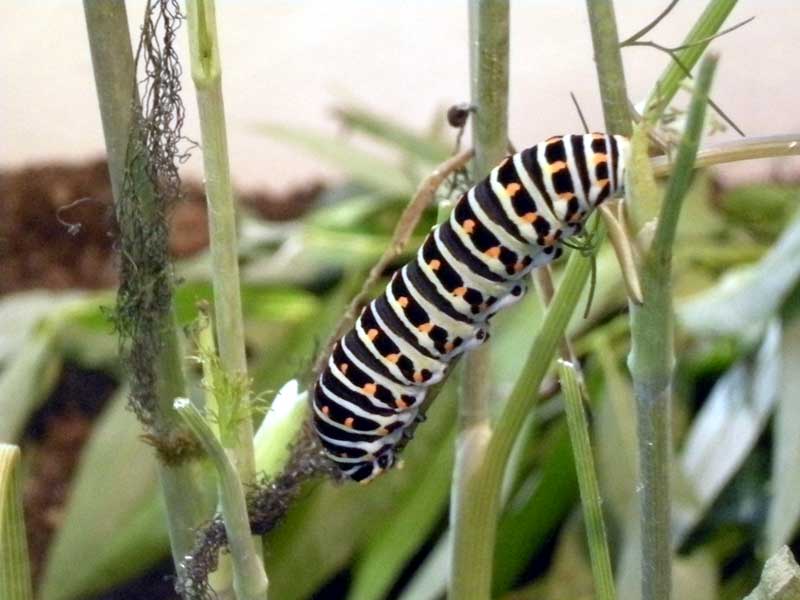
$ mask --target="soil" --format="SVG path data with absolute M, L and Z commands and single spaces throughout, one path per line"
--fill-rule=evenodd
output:
M 111 190 L 105 161 L 97 160 L 87 164 L 46 164 L 0 173 L 0 295 L 37 288 L 58 290 L 71 288 L 100 289 L 114 286 L 117 280 L 112 232 L 114 228 Z M 25 514 L 34 581 L 41 574 L 50 541 L 60 525 L 71 478 L 79 461 L 81 450 L 90 435 L 93 422 L 118 384 L 106 374 L 86 371 L 68 364 L 63 370 L 57 389 L 27 426 L 22 443 L 29 467 L 24 492 Z M 175 206 L 170 217 L 170 251 L 174 258 L 189 257 L 208 246 L 207 222 L 204 191 L 198 183 L 189 182 L 183 188 L 184 199 Z M 239 194 L 240 205 L 264 219 L 277 221 L 297 219 L 311 208 L 323 187 L 319 182 L 315 182 L 282 196 L 263 192 Z M 171 562 L 167 561 L 148 574 L 102 596 L 103 600 L 173 599 Z

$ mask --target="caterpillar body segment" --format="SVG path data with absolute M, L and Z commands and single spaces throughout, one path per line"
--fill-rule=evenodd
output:
M 527 290 L 526 278 L 532 270 L 550 263 L 563 253 L 562 242 L 579 233 L 593 209 L 622 190 L 629 143 L 625 137 L 595 134 L 555 136 L 506 158 L 456 202 L 449 219 L 432 229 L 413 260 L 395 273 L 384 292 L 365 307 L 352 329 L 337 342 L 325 370 L 316 383 L 314 397 L 314 425 L 325 452 L 350 479 L 366 483 L 395 464 L 397 444 L 410 433 L 428 389 L 444 377 L 453 358 L 488 339 L 488 322 L 493 315 L 521 299 Z

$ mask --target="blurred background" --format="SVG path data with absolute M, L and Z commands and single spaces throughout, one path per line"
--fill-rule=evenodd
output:
M 469 99 L 466 4 L 457 0 L 388 2 L 306 0 L 301 2 L 220 2 L 218 12 L 231 163 L 235 180 L 245 189 L 285 190 L 313 178 L 342 176 L 309 155 L 255 134 L 254 125 L 263 121 L 299 125 L 334 136 L 340 129 L 331 112 L 336 105 L 358 103 L 421 131 L 442 120 L 446 106 Z M 4 2 L 0 7 L 3 90 L 0 96 L 0 167 L 6 168 L 50 160 L 85 160 L 103 155 L 103 144 L 83 15 L 73 0 L 32 2 Z M 510 133 L 515 144 L 522 148 L 554 133 L 581 129 L 568 93 L 574 91 L 593 129 L 603 128 L 585 5 L 582 1 L 520 0 L 512 5 L 511 44 Z M 735 34 L 715 41 L 712 47 L 722 54 L 714 97 L 747 135 L 766 135 L 800 129 L 800 87 L 786 83 L 795 66 L 790 58 L 800 53 L 800 26 L 797 3 L 792 0 L 741 0 L 729 18 L 729 26 L 754 15 L 756 19 Z M 642 99 L 669 58 L 655 49 L 636 47 L 624 51 L 628 88 L 635 103 Z M 667 46 L 678 45 L 704 4 L 701 0 L 684 0 L 647 38 Z M 619 0 L 615 5 L 622 40 L 644 26 L 667 4 L 656 0 Z M 195 102 L 188 98 L 186 136 L 199 139 Z M 776 166 L 767 161 L 724 169 L 733 173 L 764 173 Z M 128 2 L 132 33 L 136 31 L 144 2 Z M 200 176 L 201 159 L 198 153 L 187 165 L 187 173 Z M 189 47 L 184 37 L 180 50 L 183 64 Z M 781 169 L 795 167 L 800 163 L 782 161 Z M 187 68 L 183 88 L 192 90 Z
M 143 449 L 139 426 L 125 407 L 125 374 L 107 316 L 117 279 L 111 234 L 114 226 L 102 135 L 82 6 L 75 1 L 0 2 L 0 442 L 18 443 L 23 449 L 25 514 L 38 598 L 45 600 L 175 598 L 154 457 Z M 400 212 L 422 177 L 452 153 L 457 133 L 444 121 L 447 107 L 469 99 L 468 29 L 466 1 L 295 1 L 217 3 L 231 167 L 239 203 L 243 299 L 253 389 L 267 398 L 304 369 L 387 244 Z M 800 157 L 729 164 L 698 175 L 682 217 L 675 255 L 678 366 L 675 389 L 675 478 L 676 598 L 740 600 L 757 582 L 765 559 L 784 543 L 800 549 L 800 457 L 797 362 L 800 358 Z M 267 537 L 267 566 L 275 599 L 432 600 L 442 597 L 447 575 L 447 516 L 455 421 L 454 386 L 445 390 L 404 455 L 405 464 L 368 487 L 316 484 L 306 487 L 282 526 Z M 495 593 L 503 599 L 589 600 L 592 584 L 571 450 L 558 393 L 525 425 L 507 487 L 509 501 L 499 526 Z M 583 362 L 592 401 L 592 430 L 621 600 L 638 600 L 635 413 L 625 362 L 629 347 L 628 316 L 618 268 L 608 247 L 598 257 L 598 285 L 588 320 L 576 315 L 569 328 Z M 592 129 L 604 128 L 584 1 L 513 0 L 511 17 L 510 136 L 518 149 L 582 126 L 568 94 L 574 91 Z M 796 0 L 741 0 L 725 25 L 756 19 L 710 45 L 721 57 L 712 97 L 747 136 L 800 132 L 800 90 L 796 58 L 800 53 L 800 5 Z M 169 245 L 181 283 L 174 298 L 182 325 L 193 322 L 197 302 L 211 297 L 201 153 L 196 150 L 183 168 L 186 201 L 174 208 Z M 492 384 L 500 400 L 512 389 L 544 311 L 532 293 L 494 323 Z M 651 47 L 622 50 L 632 101 L 643 99 L 670 58 Z M 666 46 L 678 46 L 707 2 L 685 0 L 645 38 Z M 621 39 L 642 28 L 666 6 L 666 0 L 616 0 Z M 200 138 L 186 36 L 180 31 L 179 52 L 184 69 L 185 136 Z M 132 0 L 127 5 L 132 37 L 136 39 L 146 3 Z M 436 217 L 430 210 L 410 243 L 414 249 Z M 711 144 L 739 137 L 727 127 L 707 139 Z M 193 394 L 202 395 L 195 372 Z

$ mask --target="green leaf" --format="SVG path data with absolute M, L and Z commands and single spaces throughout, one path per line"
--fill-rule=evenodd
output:
M 440 448 L 443 438 L 450 437 L 454 424 L 454 403 L 435 401 L 432 406 L 426 422 L 418 429 L 414 440 L 402 454 L 404 465 L 402 469 L 395 469 L 366 486 L 347 483 L 340 485 L 324 482 L 295 502 L 281 526 L 269 535 L 265 543 L 267 568 L 270 579 L 270 593 L 271 597 L 298 600 L 310 597 L 321 585 L 349 563 L 351 559 L 374 543 L 375 533 L 407 503 L 411 502 L 430 463 L 430 456 Z
M 779 395 L 780 375 L 780 327 L 772 322 L 754 361 L 740 361 L 717 382 L 692 425 L 679 458 L 682 472 L 692 489 L 693 503 L 676 503 L 673 507 L 673 532 L 676 540 L 680 543 L 737 471 L 747 457 L 765 426 Z
M 373 153 L 361 150 L 338 139 L 304 129 L 269 123 L 263 123 L 256 126 L 255 130 L 264 135 L 299 146 L 341 169 L 354 180 L 373 190 L 391 195 L 410 196 L 414 190 L 413 184 L 400 169 L 387 162 L 375 157 Z
M 120 390 L 111 401 L 95 427 L 94 433 L 83 453 L 64 511 L 63 524 L 53 540 L 40 590 L 41 600 L 71 600 L 90 596 L 141 573 L 167 556 L 169 549 L 163 509 L 157 499 L 156 460 L 152 450 L 144 446 L 140 438 L 140 428 L 133 415 L 126 408 L 126 390 Z
M 22 486 L 20 468 L 20 452 L 18 447 L 0 443 L 0 597 L 4 600 L 32 600 L 33 596 L 32 585 L 23 514 L 22 495 Z
M 445 160 L 450 153 L 450 148 L 441 142 L 429 136 L 423 136 L 416 133 L 404 126 L 383 115 L 378 115 L 365 108 L 352 105 L 345 105 L 335 109 L 335 114 L 346 126 L 366 134 L 385 144 L 393 146 L 414 158 L 437 164 Z
M 446 591 L 452 545 L 449 529 L 439 539 L 420 567 L 415 572 L 412 578 L 406 585 L 398 600 L 438 600 L 444 596 Z
M 800 403 L 797 399 L 797 392 L 800 387 L 800 370 L 796 369 L 800 362 L 800 320 L 796 319 L 785 327 L 780 355 L 781 361 L 779 396 L 773 427 L 774 445 L 772 467 L 771 488 L 772 492 L 768 512 L 766 533 L 768 553 L 776 552 L 782 545 L 790 542 L 800 522 L 800 435 Z
M 408 561 L 420 548 L 431 531 L 447 510 L 455 441 L 454 431 L 443 438 L 439 448 L 432 450 L 427 468 L 408 498 L 398 503 L 398 510 L 376 528 L 354 566 L 353 581 L 348 596 L 349 600 L 379 600 L 386 597 Z M 454 403 L 454 398 L 446 398 L 440 395 L 436 402 Z
M 58 380 L 62 365 L 62 360 L 57 348 L 57 334 L 52 326 L 40 326 L 17 350 L 16 354 L 0 374 L 0 441 L 13 442 L 17 440 L 30 416 L 36 411 L 52 392 Z
M 573 506 L 578 496 L 578 487 L 566 421 L 560 421 L 544 439 L 537 435 L 533 442 L 546 449 L 539 468 L 531 474 L 511 499 L 498 524 L 493 583 L 495 595 L 509 590 L 534 555 L 549 538 Z
M 747 338 L 757 337 L 768 321 L 777 311 L 800 277 L 800 261 L 796 260 L 800 252 L 800 213 L 797 213 L 776 244 L 757 265 L 729 271 L 715 287 L 682 303 L 677 310 L 678 319 L 682 326 L 694 335 L 729 335 Z

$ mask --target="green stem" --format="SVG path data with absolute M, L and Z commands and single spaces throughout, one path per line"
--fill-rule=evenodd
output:
M 17 446 L 0 443 L 0 598 L 7 600 L 33 600 L 33 595 L 30 568 L 23 514 L 20 452 Z
M 708 167 L 713 165 L 746 160 L 780 157 L 785 156 L 800 155 L 800 133 L 758 137 L 752 137 L 708 146 L 699 150 L 694 165 L 695 169 Z M 656 176 L 665 176 L 674 170 L 675 164 L 666 156 L 657 156 L 651 162 L 653 171 Z
M 700 59 L 714 35 L 718 33 L 726 19 L 737 4 L 737 0 L 711 0 L 686 37 L 680 45 L 686 47 L 674 53 L 680 64 L 671 59 L 652 90 L 646 104 L 645 119 L 651 123 L 657 122 L 680 88 L 681 83 L 686 77 L 686 70 L 691 71 Z
M 595 61 L 601 95 L 606 128 L 608 132 L 628 136 L 632 134 L 632 127 L 627 90 L 619 43 L 613 0 L 587 0 L 587 4 L 595 56 Z
M 639 445 L 642 535 L 642 600 L 669 600 L 671 587 L 670 499 L 669 473 L 671 462 L 671 428 L 670 417 L 671 379 L 674 360 L 672 330 L 671 264 L 674 239 L 681 207 L 690 184 L 703 127 L 708 94 L 717 59 L 708 57 L 702 63 L 692 99 L 685 131 L 661 208 L 653 243 L 643 258 L 642 281 L 644 302 L 640 307 L 630 303 L 632 348 L 628 359 L 638 408 L 637 413 Z
M 84 8 L 100 111 L 107 150 L 109 171 L 114 197 L 117 202 L 122 196 L 129 142 L 134 115 L 138 107 L 135 85 L 135 70 L 126 10 L 124 2 L 103 2 L 84 0 Z M 165 499 L 172 552 L 177 572 L 181 572 L 183 558 L 193 549 L 193 530 L 209 517 L 200 479 L 192 461 L 184 461 L 179 464 L 160 464 L 160 477 Z M 171 405 L 172 399 L 185 393 L 185 386 L 182 361 L 183 355 L 173 309 L 163 325 L 164 343 L 158 361 L 158 389 L 159 399 L 154 416 L 157 431 L 177 430 L 178 422 Z M 149 199 L 155 196 L 150 188 Z M 144 189 L 141 197 L 148 197 Z
M 215 321 L 221 365 L 231 378 L 246 377 L 247 369 L 240 289 L 236 219 L 229 164 L 214 0 L 192 0 L 187 3 L 187 10 L 193 80 L 195 84 L 200 118 L 210 234 Z M 235 432 L 222 431 L 222 442 L 230 451 L 243 483 L 249 485 L 255 478 L 253 443 L 253 429 L 247 399 L 241 400 L 241 418 L 235 418 Z
M 218 474 L 219 497 L 234 571 L 234 586 L 238 600 L 265 600 L 267 595 L 268 582 L 259 551 L 251 532 L 244 491 L 237 470 L 228 457 L 225 450 L 219 442 L 199 411 L 188 399 L 180 398 L 175 400 L 175 409 L 198 438 L 208 454 Z
M 454 473 L 452 486 L 450 519 L 453 536 L 449 597 L 454 599 L 489 598 L 491 587 L 492 554 L 485 556 L 473 541 L 470 512 L 476 501 L 473 494 L 480 493 L 479 479 L 486 449 L 491 437 L 489 406 L 490 387 L 490 347 L 484 344 L 465 356 L 459 399 L 458 427 Z M 473 165 L 473 179 L 483 178 L 508 152 L 507 112 L 509 80 L 509 0 L 469 0 L 471 92 L 475 113 L 472 123 L 475 158 Z M 490 518 L 496 521 L 496 511 Z
M 573 364 L 559 360 L 559 373 L 578 480 L 595 584 L 596 596 L 597 600 L 614 600 L 616 596 L 605 527 L 601 506 L 602 502 L 597 479 L 586 417 L 583 405 L 577 372 Z

